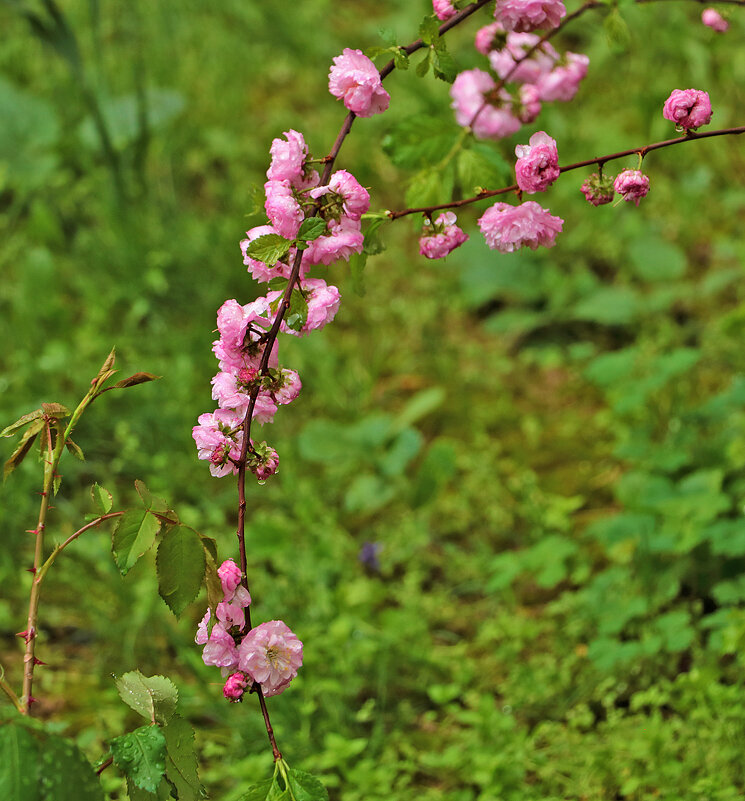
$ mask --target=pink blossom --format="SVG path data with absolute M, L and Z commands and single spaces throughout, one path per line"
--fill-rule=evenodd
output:
M 456 215 L 451 212 L 446 212 L 439 215 L 433 224 L 426 225 L 420 239 L 420 254 L 430 259 L 443 258 L 470 238 L 455 224 L 457 220 Z
M 265 481 L 267 477 L 271 476 L 277 472 L 279 459 L 277 451 L 265 442 L 258 444 L 254 444 L 253 453 L 250 454 L 247 463 L 248 468 L 254 473 L 259 481 Z
M 331 203 L 330 207 L 334 218 L 338 220 L 342 213 L 353 220 L 360 220 L 362 215 L 368 211 L 370 204 L 370 197 L 368 191 L 362 187 L 353 175 L 345 170 L 339 170 L 332 175 L 328 186 L 318 187 L 310 191 L 309 195 L 315 199 L 331 193 Z M 333 205 L 340 206 L 333 210 Z
M 216 477 L 221 477 L 231 473 L 237 474 L 237 469 L 232 463 L 240 458 L 241 447 L 243 439 L 243 433 L 241 429 L 242 417 L 233 410 L 227 409 L 218 409 L 213 413 L 207 413 L 199 416 L 198 421 L 199 425 L 195 426 L 192 434 L 198 449 L 198 458 L 210 461 L 210 473 Z
M 217 570 L 218 576 L 220 579 L 225 601 L 230 601 L 233 597 L 237 588 L 240 584 L 242 575 L 240 569 L 231 558 L 223 562 Z
M 663 116 L 681 128 L 688 130 L 694 130 L 702 125 L 706 125 L 711 121 L 712 113 L 711 105 L 708 93 L 704 91 L 693 89 L 674 90 L 665 102 L 663 109 Z
M 268 180 L 288 180 L 293 187 L 300 189 L 316 185 L 319 179 L 317 171 L 308 170 L 305 164 L 308 154 L 308 149 L 302 134 L 294 130 L 283 133 L 287 141 L 277 138 L 273 139 L 270 151 L 272 158 L 267 174 Z
M 238 662 L 239 654 L 233 638 L 227 631 L 222 623 L 216 622 L 212 628 L 208 641 L 204 647 L 202 657 L 205 664 L 225 668 L 233 668 L 237 666 Z
M 297 336 L 303 336 L 314 330 L 322 328 L 333 320 L 338 310 L 341 298 L 338 288 L 332 285 L 327 285 L 323 279 L 307 278 L 299 282 L 299 287 L 304 294 L 308 307 L 307 318 L 305 323 L 300 331 L 289 328 L 283 319 L 281 331 Z M 268 297 L 272 298 L 275 293 L 270 293 Z M 277 292 L 277 298 L 281 294 Z
M 195 638 L 195 643 L 202 645 L 206 644 L 209 638 L 208 626 L 211 615 L 209 607 L 199 624 Z
M 541 77 L 549 74 L 559 60 L 559 55 L 550 43 L 546 42 L 526 59 L 525 54 L 540 41 L 540 37 L 534 34 L 526 33 L 508 33 L 505 45 L 502 49 L 492 51 L 488 55 L 492 69 L 496 72 L 500 79 L 508 79 L 512 82 L 534 84 L 538 82 Z
M 242 673 L 238 671 L 231 674 L 224 685 L 223 692 L 225 698 L 229 701 L 233 703 L 241 701 L 248 683 L 247 677 Z
M 545 102 L 558 101 L 569 102 L 576 94 L 581 82 L 587 74 L 589 62 L 589 57 L 583 54 L 577 54 L 568 51 L 562 58 L 562 62 L 549 73 L 542 75 L 537 82 L 541 100 Z
M 457 11 L 449 0 L 432 0 L 433 8 L 435 14 L 442 22 L 449 19 L 456 15 Z
M 547 247 L 554 247 L 556 235 L 562 231 L 563 222 L 561 218 L 552 215 L 535 201 L 528 201 L 517 206 L 499 202 L 487 210 L 477 222 L 489 247 L 504 253 L 509 253 L 523 246 L 527 246 L 534 250 L 540 245 Z
M 524 84 L 519 91 L 519 105 L 516 111 L 517 116 L 523 124 L 529 124 L 533 122 L 540 113 L 542 106 L 537 87 L 531 84 Z
M 494 22 L 479 29 L 476 34 L 474 43 L 477 50 L 484 55 L 489 55 L 490 51 L 496 49 L 498 40 L 504 38 L 505 31 L 502 25 L 498 22 Z
M 721 14 L 713 8 L 707 8 L 702 13 L 702 17 L 701 17 L 703 24 L 720 33 L 726 32 L 729 26 L 729 22 L 723 18 Z
M 512 114 L 512 99 L 508 92 L 501 90 L 496 94 L 496 84 L 492 76 L 482 70 L 475 69 L 462 72 L 457 76 L 451 88 L 450 93 L 453 100 L 452 106 L 455 111 L 456 120 L 459 125 L 472 128 L 476 138 L 504 138 L 516 132 L 521 126 L 520 120 Z
M 566 13 L 565 5 L 559 0 L 497 0 L 494 14 L 496 19 L 503 25 L 506 30 L 520 32 L 531 31 L 541 28 L 556 28 Z
M 230 597 L 226 594 L 223 601 L 218 603 L 215 614 L 217 619 L 227 630 L 233 626 L 237 626 L 242 629 L 245 624 L 245 608 L 249 606 L 251 602 L 251 596 L 247 589 L 240 584 L 234 591 L 233 595 Z
M 362 117 L 369 117 L 375 114 L 384 112 L 388 107 L 390 100 L 389 94 L 383 88 L 379 73 L 372 61 L 359 50 L 345 48 L 341 55 L 334 57 L 329 76 L 329 89 L 332 95 L 342 100 L 347 109 Z
M 348 217 L 342 217 L 339 223 L 332 219 L 328 221 L 329 234 L 319 237 L 311 242 L 303 254 L 303 263 L 306 267 L 306 271 L 312 265 L 321 264 L 328 265 L 341 258 L 348 260 L 353 253 L 361 253 L 364 245 L 364 237 L 361 231 L 360 222 L 353 220 Z
M 593 173 L 582 184 L 581 189 L 587 201 L 595 207 L 609 203 L 613 200 L 614 196 L 613 178 L 610 176 L 601 176 L 597 173 Z
M 241 367 L 248 366 L 247 360 L 261 357 L 264 348 L 258 342 L 259 337 L 271 324 L 267 316 L 269 304 L 266 298 L 261 297 L 243 307 L 232 299 L 225 302 L 218 311 L 217 322 L 220 339 L 213 343 L 213 350 L 220 363 L 220 369 L 238 371 Z M 276 354 L 273 349 L 270 361 L 270 366 L 276 365 Z
M 559 177 L 558 154 L 556 141 L 542 130 L 530 136 L 529 145 L 516 145 L 515 152 L 517 157 L 516 168 L 516 177 L 519 188 L 524 192 L 531 194 L 544 191 Z
M 622 196 L 623 200 L 633 202 L 638 207 L 640 199 L 644 198 L 648 194 L 649 188 L 649 178 L 639 170 L 635 170 L 627 169 L 620 173 L 616 178 L 614 182 L 615 191 Z
M 276 401 L 281 405 L 285 405 L 290 403 L 296 399 L 302 387 L 301 381 L 297 372 L 290 369 L 283 368 L 279 373 L 278 380 L 278 386 L 272 390 Z
M 266 182 L 264 186 L 266 194 L 265 210 L 276 232 L 287 239 L 294 239 L 304 218 L 304 213 L 295 196 L 289 181 L 285 180 L 280 181 L 271 180 Z
M 302 643 L 283 621 L 274 620 L 261 624 L 250 631 L 239 645 L 238 667 L 261 685 L 264 696 L 275 695 L 282 692 L 296 675 L 302 663 L 303 651 Z

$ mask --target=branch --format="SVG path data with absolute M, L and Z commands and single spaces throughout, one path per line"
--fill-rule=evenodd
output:
M 664 148 L 690 141 L 726 135 L 737 135 L 745 133 L 745 125 L 701 133 L 690 132 L 684 136 L 618 152 L 570 164 L 560 168 L 560 174 L 577 169 L 593 165 L 601 166 L 607 162 L 636 154 L 643 158 L 647 153 Z M 483 190 L 473 197 L 433 206 L 412 208 L 386 212 L 389 219 L 394 220 L 415 213 L 431 214 L 437 211 L 462 207 L 488 198 L 520 190 L 516 183 L 496 190 Z

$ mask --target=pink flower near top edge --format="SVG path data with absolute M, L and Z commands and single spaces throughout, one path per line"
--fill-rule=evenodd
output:
M 614 189 L 626 202 L 634 202 L 637 207 L 639 205 L 639 201 L 647 195 L 649 190 L 649 178 L 639 170 L 634 170 L 628 169 L 621 172 L 616 178 L 614 182 Z
M 430 259 L 436 259 L 443 258 L 470 238 L 455 224 L 457 220 L 456 215 L 452 212 L 446 212 L 441 214 L 434 220 L 434 224 L 426 226 L 420 239 L 420 254 Z
M 507 31 L 528 32 L 538 29 L 551 29 L 557 27 L 562 19 L 566 14 L 566 9 L 562 0 L 497 0 L 494 15 Z
M 329 89 L 332 95 L 342 100 L 347 109 L 362 117 L 369 117 L 387 110 L 390 100 L 388 92 L 383 88 L 379 73 L 373 62 L 358 49 L 345 48 L 341 55 L 334 57 L 329 76 Z
M 445 21 L 453 17 L 458 12 L 449 0 L 432 0 L 433 10 L 438 19 L 442 21 Z
M 562 231 L 564 221 L 560 218 L 552 215 L 535 201 L 528 201 L 516 206 L 499 202 L 487 210 L 477 222 L 489 247 L 504 253 L 512 252 L 524 246 L 535 250 L 538 246 L 553 247 L 558 233 Z
M 693 89 L 674 90 L 665 102 L 663 109 L 663 116 L 685 130 L 693 130 L 710 122 L 712 115 L 712 109 L 708 93 L 704 91 Z
M 283 621 L 274 620 L 257 625 L 245 637 L 238 648 L 238 667 L 262 686 L 263 695 L 269 696 L 281 693 L 295 676 L 303 661 L 303 644 Z
M 535 132 L 530 138 L 528 145 L 516 145 L 515 152 L 517 157 L 516 168 L 516 177 L 519 188 L 529 194 L 545 191 L 560 175 L 558 163 L 558 154 L 556 141 L 543 131 Z
M 702 13 L 701 19 L 704 25 L 719 33 L 723 33 L 727 31 L 729 27 L 729 22 L 723 18 L 721 14 L 714 8 L 706 8 Z

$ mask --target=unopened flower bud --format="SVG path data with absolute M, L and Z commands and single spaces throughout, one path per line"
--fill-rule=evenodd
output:
M 593 173 L 582 184 L 581 189 L 587 201 L 595 206 L 603 205 L 611 202 L 614 197 L 613 177 Z

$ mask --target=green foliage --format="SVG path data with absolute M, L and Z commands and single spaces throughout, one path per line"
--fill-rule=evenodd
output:
M 205 551 L 199 536 L 194 530 L 186 526 L 174 526 L 165 533 L 158 548 L 157 557 L 157 568 L 159 593 L 174 614 L 178 617 L 198 593 L 205 575 L 206 562 Z
M 111 740 L 110 747 L 114 762 L 135 786 L 151 793 L 157 790 L 165 771 L 166 740 L 162 729 L 156 725 L 148 725 Z
M 152 723 L 167 724 L 174 714 L 178 701 L 178 691 L 171 680 L 163 676 L 146 677 L 139 671 L 132 671 L 124 674 L 115 680 L 116 687 L 122 700 L 129 706 Z
M 283 237 L 278 234 L 267 234 L 256 238 L 247 246 L 246 253 L 249 256 L 270 266 L 273 266 L 287 256 L 291 243 Z

